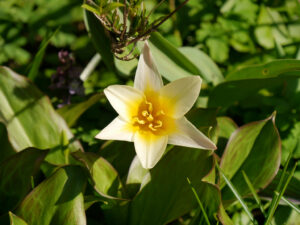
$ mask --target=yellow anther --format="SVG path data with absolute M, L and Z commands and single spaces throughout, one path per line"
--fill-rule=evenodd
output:
M 148 127 L 153 131 L 157 131 L 158 130 L 154 128 L 152 123 L 150 123 Z
M 147 118 L 148 121 L 151 122 L 154 120 L 153 116 L 150 114 Z
M 144 120 L 140 120 L 138 117 L 134 117 L 133 120 L 133 121 L 138 123 L 139 124 L 144 125 L 146 122 Z
M 149 116 L 149 115 L 148 111 L 144 110 L 143 112 L 142 110 L 142 115 L 145 117 Z
M 154 122 L 158 125 L 153 126 L 155 127 L 153 128 L 158 128 L 162 127 L 163 124 L 162 121 L 158 120 Z
M 146 105 L 148 105 L 148 111 L 151 113 L 153 111 L 153 107 L 152 103 L 147 101 L 146 99 L 145 101 Z

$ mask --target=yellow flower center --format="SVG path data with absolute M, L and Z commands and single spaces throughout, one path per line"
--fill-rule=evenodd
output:
M 161 103 L 157 98 L 145 97 L 144 101 L 140 103 L 137 112 L 133 117 L 132 115 L 132 124 L 135 128 L 136 129 L 143 132 L 150 132 L 156 135 L 164 135 L 168 134 L 172 130 L 174 130 L 174 120 L 168 116 L 167 116 L 164 108 L 163 108 Z

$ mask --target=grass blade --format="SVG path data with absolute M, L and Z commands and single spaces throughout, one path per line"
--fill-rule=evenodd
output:
M 255 220 L 254 219 L 254 218 L 246 204 L 243 200 L 242 198 L 236 189 L 231 182 L 226 176 L 221 169 L 217 163 L 216 164 L 216 165 L 221 175 L 224 179 L 226 183 L 233 193 L 242 206 L 245 211 L 249 217 L 253 224 L 257 224 Z
M 56 35 L 60 29 L 60 27 L 59 27 L 51 34 L 45 39 L 43 40 L 37 53 L 35 56 L 33 61 L 29 68 L 28 78 L 33 81 L 34 81 L 38 74 L 39 70 L 41 64 L 47 47 L 49 43 L 52 38 L 52 37 Z
M 283 196 L 280 198 L 285 202 L 298 213 L 300 214 L 300 209 L 294 204 Z M 276 192 L 275 194 L 278 195 L 280 194 Z
M 288 157 L 285 163 L 282 174 L 281 175 L 279 182 L 275 190 L 274 195 L 271 202 L 270 207 L 268 211 L 267 220 L 265 224 L 270 224 L 272 218 L 275 212 L 276 207 L 277 209 L 276 202 L 278 202 L 279 197 L 275 194 L 276 192 L 279 193 L 283 184 L 284 178 L 289 164 L 290 160 L 291 159 L 293 154 L 299 143 L 298 141 L 298 143 L 294 149 L 290 152 Z
M 245 181 L 247 184 L 255 200 L 259 206 L 261 211 L 266 218 L 266 213 L 264 209 L 263 205 L 262 205 L 258 195 L 257 194 L 254 187 L 253 186 L 250 180 L 244 171 L 242 171 L 242 173 L 244 177 Z
M 188 177 L 187 180 L 192 190 L 199 205 L 204 217 L 207 224 L 208 225 L 210 225 L 210 223 L 207 215 L 205 211 L 202 203 L 196 191 L 192 185 Z
M 101 57 L 99 53 L 96 53 L 85 68 L 82 72 L 80 76 L 80 79 L 83 81 L 87 80 L 88 78 L 92 73 L 95 69 L 96 67 L 99 63 L 101 59 Z
M 274 193 L 275 195 L 272 200 L 272 202 L 274 198 L 275 199 L 274 202 L 275 202 L 272 206 L 272 203 L 268 212 L 268 216 L 265 224 L 267 225 L 270 224 L 271 220 L 272 219 L 275 212 L 279 204 L 279 202 L 285 191 L 290 181 L 293 176 L 297 166 L 297 163 L 295 163 L 295 164 L 285 183 L 283 187 L 280 192 L 276 191 Z

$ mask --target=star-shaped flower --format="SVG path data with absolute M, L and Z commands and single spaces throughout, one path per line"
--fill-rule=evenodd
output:
M 96 136 L 96 138 L 107 140 L 117 140 L 134 142 L 135 149 L 138 157 L 143 167 L 147 169 L 153 168 L 163 155 L 168 144 L 204 149 L 216 149 L 215 144 L 202 133 L 184 117 L 194 104 L 199 95 L 202 82 L 200 76 L 191 76 L 174 81 L 164 86 L 162 79 L 154 63 L 153 58 L 148 45 L 146 42 L 142 53 L 139 60 L 134 82 L 134 87 L 123 85 L 111 85 L 104 90 L 105 95 L 119 116 L 115 119 Z

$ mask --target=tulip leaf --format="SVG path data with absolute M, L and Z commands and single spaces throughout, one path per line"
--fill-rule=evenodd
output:
M 94 153 L 88 152 L 84 153 L 79 151 L 74 153 L 73 152 L 73 156 L 80 161 L 84 163 L 87 168 L 94 183 L 94 187 L 97 192 L 104 197 L 113 199 L 118 198 L 122 196 L 121 190 L 122 186 L 120 179 L 116 170 L 112 167 L 108 161 Z
M 104 29 L 100 22 L 94 14 L 86 10 L 84 12 L 84 20 L 88 31 L 90 35 L 90 37 L 95 48 L 101 56 L 101 57 L 106 65 L 109 69 L 114 71 L 115 70 L 114 63 L 114 59 L 113 55 L 111 51 L 111 44 L 109 39 L 106 34 Z
M 76 122 L 81 115 L 92 106 L 98 102 L 101 98 L 104 95 L 101 93 L 97 93 L 89 98 L 89 99 L 83 102 L 76 104 L 65 105 L 65 106 L 57 110 L 58 113 L 64 118 L 67 123 L 69 127 L 72 127 Z
M 271 90 L 273 88 L 278 87 L 288 80 L 294 80 L 300 77 L 300 60 L 278 60 L 262 65 L 249 67 L 239 70 L 232 74 L 228 76 L 227 81 L 219 84 L 212 91 L 209 96 L 208 107 L 217 107 L 221 106 L 225 107 L 233 104 L 237 102 L 251 97 L 255 94 L 262 89 L 267 89 Z
M 20 151 L 28 147 L 33 147 L 41 149 L 57 148 L 53 154 L 59 154 L 58 148 L 60 144 L 61 135 L 63 131 L 66 133 L 68 139 L 72 139 L 73 135 L 64 120 L 56 113 L 51 104 L 49 99 L 26 78 L 17 74 L 8 68 L 6 67 L 0 67 L 0 121 L 6 125 L 8 133 L 8 137 L 12 145 L 16 151 Z M 70 151 L 81 149 L 80 142 L 74 141 L 69 145 Z M 56 164 L 55 160 L 50 162 Z
M 211 82 L 215 85 L 216 85 L 224 80 L 224 78 L 219 68 L 218 67 L 210 57 L 199 49 L 191 47 L 183 47 L 179 49 L 181 53 L 187 57 L 198 69 L 201 72 L 200 75 L 203 79 L 205 81 L 208 83 Z
M 273 115 L 265 120 L 251 123 L 241 127 L 232 134 L 222 157 L 221 161 L 221 165 L 222 170 L 226 176 L 236 188 L 237 190 L 242 196 L 250 193 L 248 186 L 243 177 L 242 171 L 245 171 L 250 181 L 255 189 L 262 188 L 269 184 L 276 174 L 279 168 L 281 155 L 281 144 L 278 132 L 274 122 L 275 118 L 275 115 Z M 230 189 L 225 184 L 224 180 L 221 178 L 220 187 L 222 190 L 222 197 L 224 201 L 231 201 L 235 199 Z
M 210 215 L 218 210 L 220 201 L 219 197 L 218 190 L 214 185 L 201 181 L 201 180 L 211 169 L 213 165 L 213 160 L 212 156 L 209 156 L 210 152 L 201 150 L 184 148 L 185 147 L 173 147 L 163 158 L 150 172 L 150 178 L 148 183 L 144 185 L 142 189 L 132 201 L 130 211 L 130 225 L 134 225 L 141 224 L 145 225 L 158 224 L 165 224 L 185 214 L 197 206 L 197 201 L 186 179 L 188 178 L 193 181 L 193 186 L 206 209 L 207 214 Z
M 86 218 L 84 208 L 84 201 L 82 191 L 86 180 L 86 176 L 82 168 L 75 166 L 67 166 L 59 169 L 52 175 L 40 184 L 29 194 L 26 197 L 22 202 L 16 211 L 16 215 L 20 216 L 31 225 L 48 225 L 53 224 L 76 225 L 86 225 Z
M 159 33 L 156 32 L 151 34 L 149 41 L 151 51 L 154 57 L 155 63 L 157 65 L 159 73 L 161 73 L 167 80 L 171 81 L 188 76 L 201 74 L 198 68 L 190 60 L 168 41 L 162 37 Z
M 9 212 L 10 224 L 13 225 L 27 225 L 27 223 L 22 219 L 11 212 Z
M 18 153 L 13 155 L 0 164 L 0 201 L 1 203 L 0 214 L 7 212 L 7 210 L 12 210 L 20 200 L 22 200 L 30 189 L 31 187 L 31 177 L 36 173 L 40 166 L 48 151 L 43 151 L 32 148 L 29 148 Z
M 0 158 L 0 163 L 6 159 L 8 157 L 16 153 L 16 152 L 13 148 L 10 142 L 9 141 L 7 132 L 6 128 L 4 124 L 0 122 L 0 141 L 1 145 Z

